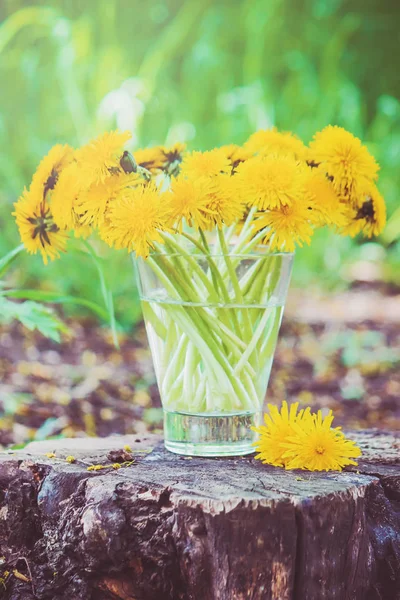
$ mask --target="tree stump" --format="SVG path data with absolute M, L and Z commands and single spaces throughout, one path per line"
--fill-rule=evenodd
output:
M 400 441 L 393 434 L 364 431 L 350 433 L 364 451 L 359 466 L 341 473 L 313 473 L 268 467 L 250 457 L 219 459 L 180 457 L 164 450 L 161 439 L 155 435 L 140 439 L 131 436 L 103 439 L 61 440 L 31 444 L 22 451 L 1 455 L 0 461 L 0 596 L 8 600 L 46 599 L 51 600 L 217 600 L 271 599 L 278 600 L 395 600 L 400 598 Z M 98 470 L 88 469 L 94 465 L 107 466 Z M 64 460 L 74 454 L 75 463 Z M 133 452 L 122 448 L 128 443 Z

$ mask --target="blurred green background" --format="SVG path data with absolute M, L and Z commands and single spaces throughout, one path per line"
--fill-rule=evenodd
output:
M 78 146 L 99 133 L 116 127 L 133 131 L 133 147 L 186 140 L 190 148 L 205 149 L 231 142 L 241 143 L 256 129 L 274 125 L 284 130 L 292 130 L 308 142 L 315 131 L 329 124 L 340 124 L 362 138 L 382 165 L 379 186 L 387 201 L 389 225 L 378 241 L 349 240 L 320 231 L 310 248 L 298 250 L 293 284 L 335 289 L 348 285 L 358 265 L 362 265 L 367 278 L 376 273 L 386 282 L 400 285 L 400 204 L 397 198 L 400 180 L 400 81 L 397 61 L 400 33 L 400 3 L 396 0 L 203 0 L 193 1 L 171 0 L 111 0 L 34 2 L 0 0 L 0 257 L 20 242 L 11 212 L 13 203 L 28 184 L 38 162 L 54 143 L 67 143 Z M 22 256 L 11 274 L 12 284 L 74 294 L 102 303 L 95 268 L 89 260 L 72 253 L 44 268 L 39 257 Z M 128 328 L 140 315 L 130 261 L 125 253 L 111 253 L 103 247 L 108 283 L 114 292 L 117 317 Z

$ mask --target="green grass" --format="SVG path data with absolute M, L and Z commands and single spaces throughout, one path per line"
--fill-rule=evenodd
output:
M 356 0 L 350 4 L 344 0 L 233 0 L 214 1 L 150 0 L 146 2 L 118 0 L 81 3 L 77 0 L 39 1 L 2 0 L 0 14 L 0 257 L 20 242 L 11 214 L 12 204 L 28 183 L 40 158 L 58 141 L 79 145 L 101 132 L 116 127 L 133 130 L 134 146 L 185 140 L 190 147 L 204 149 L 230 142 L 242 142 L 257 128 L 273 125 L 298 133 L 307 143 L 315 131 L 329 123 L 343 125 L 364 140 L 381 164 L 380 187 L 386 198 L 391 222 L 381 240 L 387 280 L 395 279 L 399 264 L 400 209 L 398 204 L 400 143 L 400 83 L 396 61 L 400 4 L 387 0 Z M 102 303 L 96 270 L 91 262 L 73 253 L 45 268 L 39 259 L 24 256 L 12 273 L 13 284 L 74 295 Z M 318 236 L 311 248 L 298 251 L 294 278 L 303 285 L 317 282 L 333 288 L 342 285 L 341 267 L 358 256 L 360 241 Z M 107 260 L 106 280 L 114 292 L 117 317 L 127 327 L 139 316 L 130 260 L 124 253 L 110 253 L 105 247 L 101 252 Z

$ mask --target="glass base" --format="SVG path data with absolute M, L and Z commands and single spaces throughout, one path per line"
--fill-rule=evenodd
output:
M 260 425 L 261 412 L 254 413 L 206 414 L 194 414 L 164 411 L 164 431 L 165 447 L 172 452 L 184 455 L 213 457 L 222 456 L 233 456 L 249 454 L 255 452 L 253 444 L 258 436 L 250 427 Z

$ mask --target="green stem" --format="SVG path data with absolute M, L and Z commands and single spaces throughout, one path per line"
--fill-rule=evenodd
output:
M 204 300 L 199 292 L 190 287 L 190 280 L 183 280 L 178 271 L 171 266 L 166 255 L 160 255 L 156 258 L 161 262 L 164 271 L 163 275 L 164 281 L 167 276 L 168 281 L 168 285 L 172 298 L 186 302 L 190 305 L 196 305 L 191 307 L 201 320 L 206 322 L 205 326 L 209 328 L 209 335 L 219 335 L 227 344 L 228 340 L 223 335 L 219 326 L 219 322 L 214 320 L 204 307 Z M 234 345 L 232 350 L 235 351 Z M 233 347 L 231 343 L 229 347 Z
M 199 233 L 203 243 L 204 249 L 205 249 L 207 254 L 210 254 L 210 249 L 204 231 L 199 226 Z
M 250 230 L 250 235 L 254 235 L 250 240 L 251 241 L 245 240 L 239 244 L 235 250 L 235 254 L 243 255 L 248 254 L 256 246 L 261 242 L 263 237 L 265 237 L 265 231 L 259 231 L 255 236 Z
M 243 306 L 243 313 L 245 332 L 246 339 L 249 341 L 252 336 L 252 329 L 248 311 L 245 307 L 243 298 L 235 269 L 233 267 L 229 254 L 225 239 L 222 230 L 218 229 L 218 235 L 222 251 L 223 251 L 224 258 L 231 281 L 234 289 L 235 295 L 235 299 L 237 303 Z
M 252 289 L 254 283 L 257 279 L 264 265 L 262 257 L 256 259 L 254 264 L 250 268 L 241 279 L 239 283 L 241 288 L 243 297 L 246 298 L 246 297 Z
M 198 247 L 205 256 L 209 266 L 213 283 L 215 289 L 220 289 L 224 303 L 230 304 L 230 299 L 228 290 L 222 277 L 211 256 L 208 244 L 203 232 L 201 232 L 201 236 L 207 246 L 203 246 L 194 238 L 185 232 L 181 234 L 188 239 L 197 247 Z M 232 323 L 237 335 L 240 336 L 241 332 L 240 326 L 234 311 L 230 311 L 226 317 L 232 320 Z M 225 324 L 229 327 L 229 322 L 225 319 Z
M 212 372 L 216 382 L 226 391 L 225 395 L 227 398 L 233 393 L 231 400 L 237 399 L 240 402 L 235 401 L 236 408 L 240 408 L 251 409 L 255 401 L 250 399 L 246 390 L 240 380 L 233 375 L 233 369 L 224 353 L 222 353 L 207 324 L 199 315 L 196 308 L 188 306 L 184 307 L 173 304 L 163 305 L 167 309 L 171 317 L 186 334 L 198 349 L 208 368 Z M 164 284 L 169 294 L 173 297 L 177 294 L 174 286 L 168 278 L 165 273 L 155 261 L 153 257 L 148 257 L 149 264 L 159 278 Z M 212 324 L 215 328 L 215 322 L 211 321 Z M 232 344 L 229 343 L 233 350 Z
M 249 210 L 249 212 L 241 229 L 241 231 L 237 243 L 233 249 L 231 254 L 236 254 L 238 245 L 242 244 L 248 237 L 248 236 L 251 231 L 251 227 L 253 218 L 258 208 L 254 207 Z
M 142 300 L 142 311 L 145 322 L 148 321 L 153 327 L 158 337 L 164 340 L 166 339 L 168 330 L 153 309 L 148 301 Z
M 261 336 L 265 331 L 266 324 L 271 315 L 271 310 L 266 308 L 263 315 L 253 336 L 250 343 L 248 345 L 239 362 L 238 362 L 234 371 L 237 376 L 249 360 L 258 343 Z
M 210 295 L 211 301 L 218 303 L 219 299 L 215 288 L 204 272 L 198 264 L 195 258 L 178 245 L 172 237 L 167 234 L 161 233 L 161 236 L 166 246 L 173 249 L 179 256 L 183 256 L 187 262 L 187 265 L 190 266 L 202 282 L 205 287 Z
M 188 337 L 184 334 L 182 334 L 178 345 L 173 355 L 169 357 L 169 363 L 164 375 L 162 382 L 163 392 L 163 396 L 168 397 L 170 388 L 171 389 L 179 374 L 182 372 L 183 368 L 185 352 L 189 341 Z
M 3 257 L 0 260 L 0 277 L 2 277 L 9 267 L 13 261 L 25 248 L 24 244 L 21 244 L 9 252 Z
M 235 335 L 232 330 L 228 327 L 220 320 L 219 322 L 212 318 L 212 314 L 209 314 L 206 307 L 200 306 L 189 307 L 196 312 L 201 320 L 205 322 L 204 327 L 209 329 L 210 333 L 215 331 L 216 335 L 218 335 L 225 347 L 234 355 L 240 354 L 240 348 L 245 349 L 246 345 L 245 342 Z M 171 269 L 167 264 L 167 255 L 163 255 L 161 259 L 165 271 L 163 275 L 164 281 L 164 285 L 166 285 L 166 273 L 168 273 L 168 281 L 171 287 L 169 287 L 169 293 L 173 291 L 173 287 L 177 282 L 173 283 L 176 275 L 176 271 Z M 223 312 L 223 308 L 219 310 Z M 251 369 L 253 373 L 255 372 Z
M 105 307 L 108 313 L 110 327 L 112 334 L 114 346 L 119 350 L 119 343 L 116 328 L 116 323 L 112 295 L 111 291 L 108 290 L 105 279 L 103 267 L 97 254 L 93 248 L 86 240 L 82 240 L 82 243 L 87 250 L 95 266 L 98 273 L 102 295 Z

